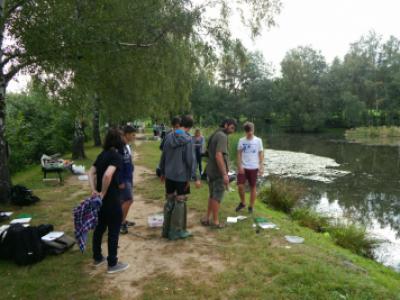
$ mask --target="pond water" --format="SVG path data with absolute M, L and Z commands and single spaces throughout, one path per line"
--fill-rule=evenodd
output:
M 400 146 L 388 146 L 366 145 L 345 142 L 343 132 L 334 134 L 307 135 L 295 134 L 267 134 L 262 137 L 267 148 L 265 152 L 266 160 L 266 175 L 277 175 L 281 177 L 291 177 L 301 181 L 309 188 L 303 204 L 325 214 L 337 218 L 345 218 L 353 220 L 366 226 L 372 235 L 384 241 L 376 251 L 377 261 L 400 271 Z

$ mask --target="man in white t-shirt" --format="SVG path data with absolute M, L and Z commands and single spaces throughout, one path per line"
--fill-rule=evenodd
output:
M 254 124 L 250 122 L 246 122 L 243 126 L 246 136 L 240 139 L 238 145 L 238 150 L 237 159 L 238 169 L 237 184 L 241 201 L 235 210 L 237 212 L 246 207 L 245 196 L 245 184 L 247 180 L 250 187 L 250 204 L 247 211 L 252 214 L 256 196 L 256 184 L 258 175 L 263 175 L 264 169 L 264 152 L 262 140 L 254 135 Z

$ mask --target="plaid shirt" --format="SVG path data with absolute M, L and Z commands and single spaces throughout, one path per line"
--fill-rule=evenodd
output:
M 73 210 L 75 231 L 75 237 L 78 243 L 79 247 L 82 252 L 84 251 L 87 240 L 87 236 L 89 231 L 94 229 L 98 222 L 98 215 L 102 202 L 101 198 L 97 196 L 93 197 L 91 196 L 82 202 Z

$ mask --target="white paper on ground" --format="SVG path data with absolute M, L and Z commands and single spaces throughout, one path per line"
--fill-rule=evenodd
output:
M 298 244 L 300 244 L 304 242 L 304 238 L 297 236 L 290 236 L 286 235 L 285 238 L 289 243 Z
M 63 236 L 64 234 L 64 232 L 54 231 L 51 232 L 41 238 L 44 241 L 52 241 L 57 239 Z
M 237 217 L 227 217 L 227 223 L 237 223 Z
M 164 218 L 163 214 L 156 214 L 148 216 L 148 226 L 152 228 L 162 227 L 163 226 Z
M 18 218 L 20 219 L 15 219 L 10 222 L 10 224 L 16 224 L 18 223 L 23 224 L 28 223 L 30 222 L 32 218 Z
M 12 215 L 14 213 L 12 212 L 0 212 L 0 216 L 7 216 L 8 217 Z
M 79 177 L 78 175 L 78 180 L 83 181 L 88 181 L 89 179 L 88 175 L 80 175 Z
M 262 222 L 257 224 L 263 229 L 273 229 L 277 227 L 277 225 L 273 223 L 267 222 Z
M 238 221 L 239 221 L 247 219 L 247 217 L 245 216 L 240 216 L 242 215 L 236 217 Z

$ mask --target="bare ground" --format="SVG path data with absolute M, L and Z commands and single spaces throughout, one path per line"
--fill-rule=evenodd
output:
M 129 233 L 125 235 L 120 235 L 119 246 L 119 260 L 130 264 L 130 269 L 118 274 L 107 275 L 102 278 L 108 283 L 103 285 L 109 289 L 118 290 L 123 299 L 135 299 L 140 298 L 143 286 L 152 278 L 165 273 L 177 278 L 188 276 L 197 280 L 206 281 L 210 278 L 210 274 L 221 272 L 226 268 L 222 258 L 218 256 L 214 248 L 218 246 L 212 232 L 203 227 L 199 223 L 200 216 L 193 212 L 188 213 L 188 229 L 195 236 L 189 239 L 172 242 L 161 238 L 161 228 L 149 228 L 147 222 L 148 216 L 163 211 L 162 202 L 145 199 L 140 195 L 135 194 L 135 200 L 127 218 L 136 222 L 135 226 L 129 229 Z M 140 166 L 135 166 L 135 184 L 142 182 L 152 171 Z M 106 266 L 97 269 L 88 268 L 89 275 L 93 276 L 106 272 Z M 87 185 L 87 182 L 78 182 L 74 181 L 67 184 L 78 186 Z M 106 239 L 103 244 L 103 250 L 106 255 L 107 249 Z M 79 194 L 82 190 L 75 192 Z

